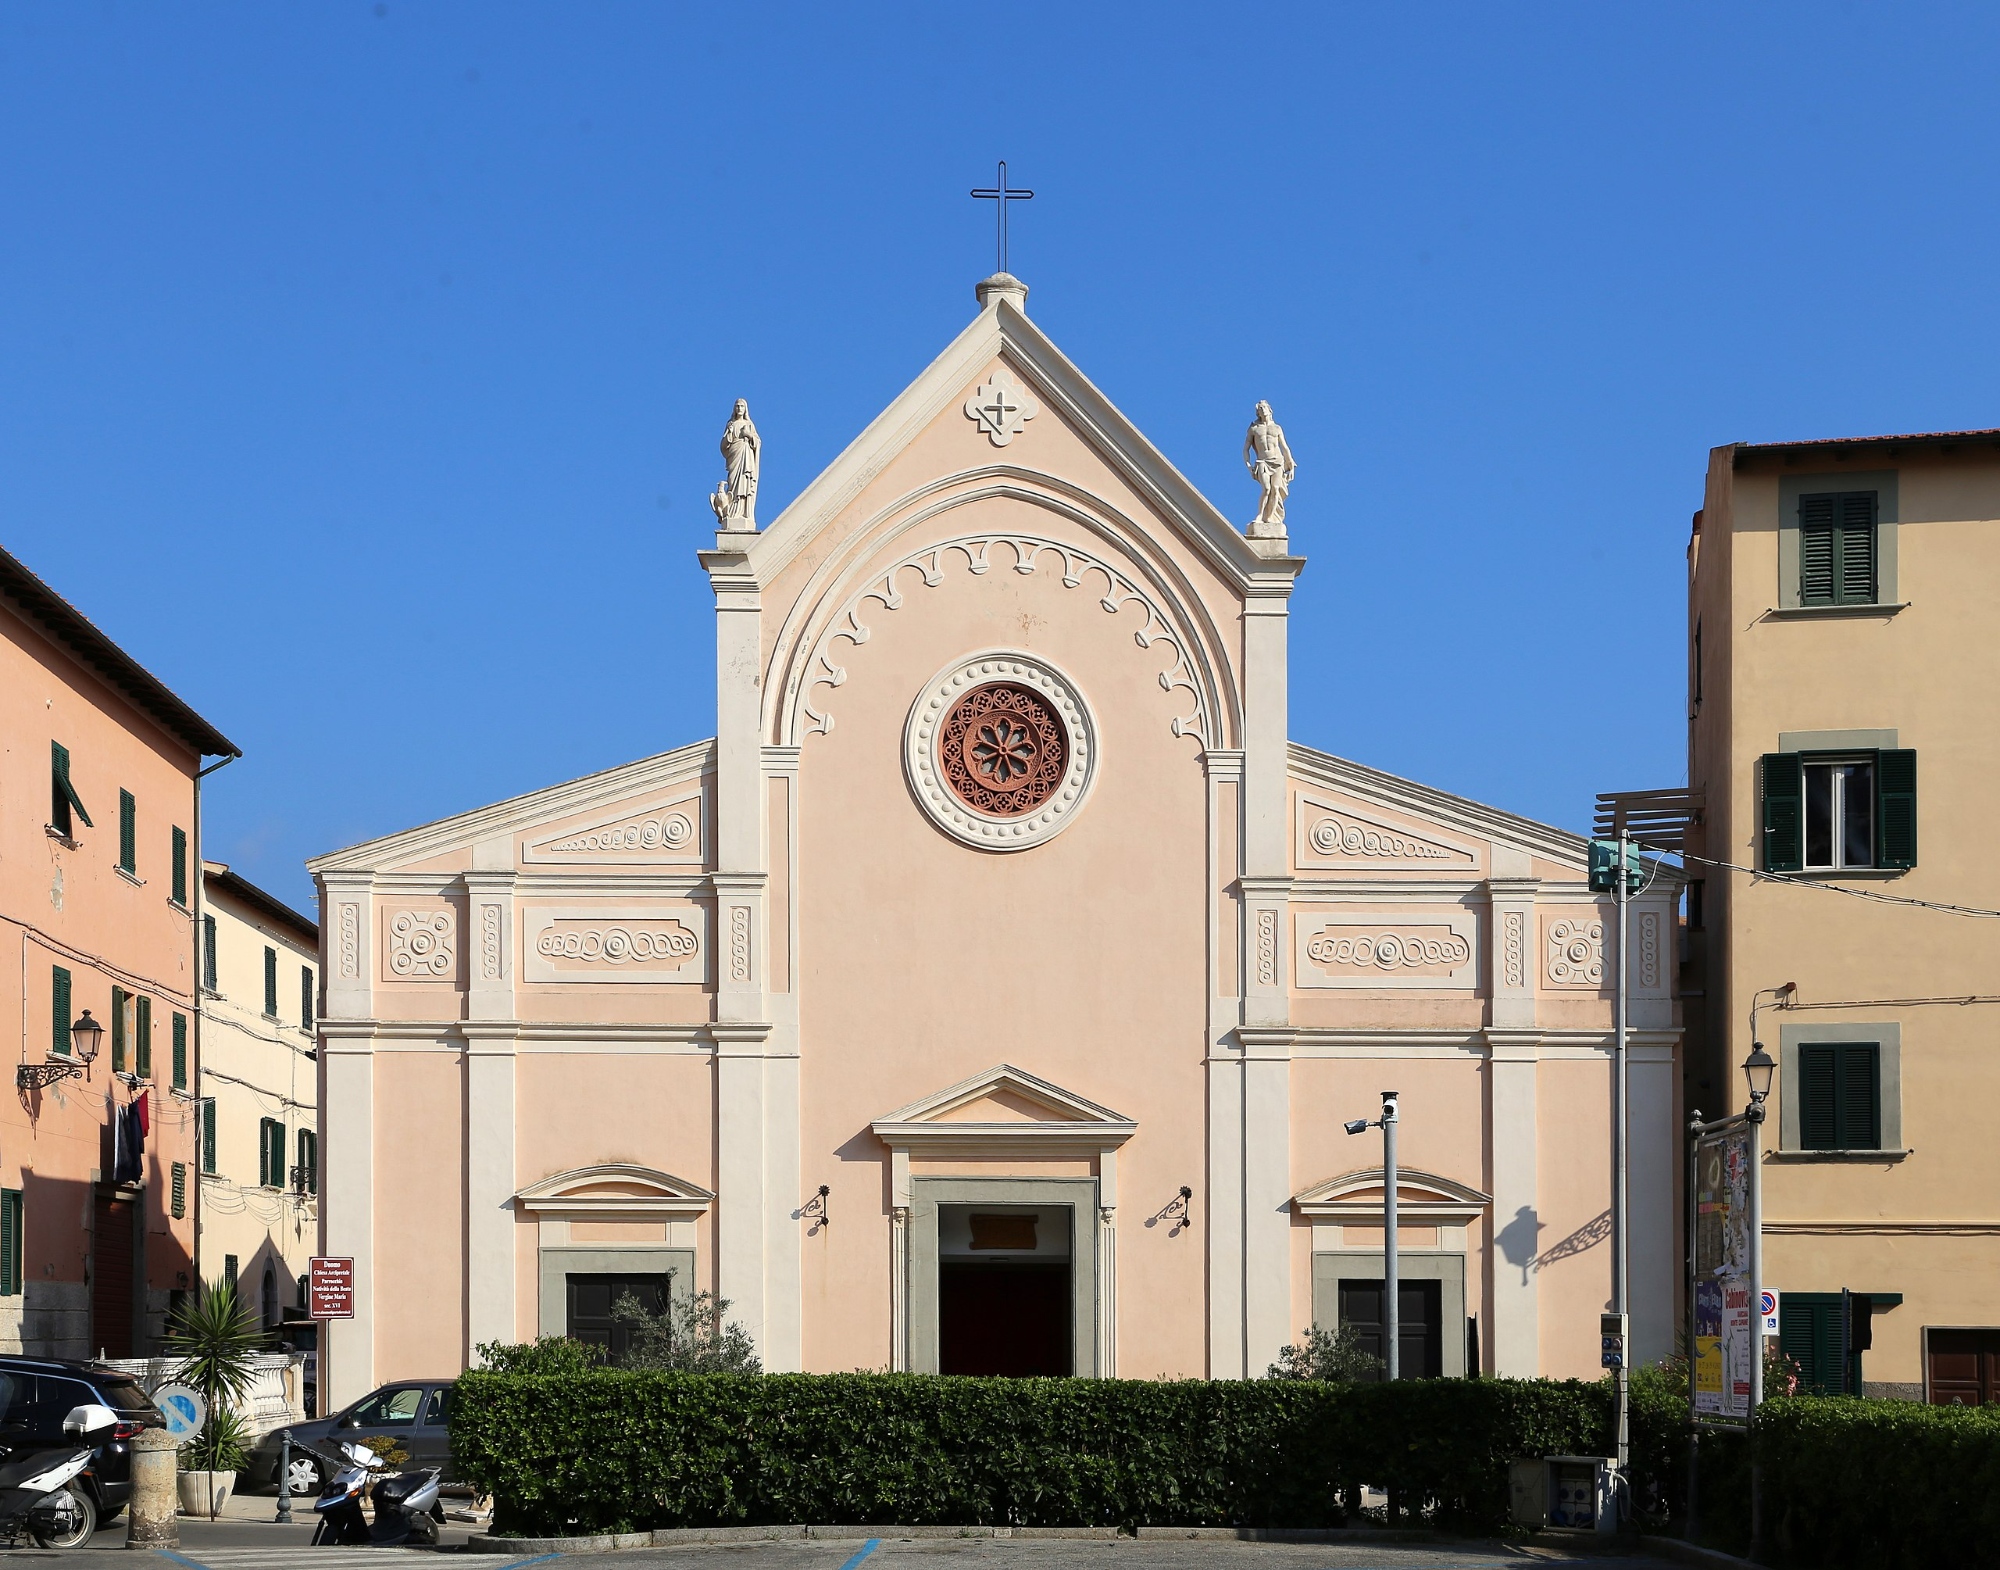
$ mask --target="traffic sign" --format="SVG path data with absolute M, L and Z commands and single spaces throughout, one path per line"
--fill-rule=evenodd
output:
M 183 1445 L 195 1436 L 205 1424 L 207 1413 L 206 1401 L 198 1390 L 185 1384 L 171 1383 L 160 1387 L 153 1393 L 153 1400 L 166 1420 L 166 1431 L 178 1445 Z
M 308 1283 L 308 1311 L 314 1321 L 354 1318 L 354 1263 L 352 1258 L 314 1257 L 309 1260 Z
M 1775 1291 L 1766 1289 L 1760 1291 L 1760 1311 L 1763 1326 L 1762 1333 L 1767 1336 L 1774 1336 L 1780 1334 L 1779 1310 L 1779 1297 Z

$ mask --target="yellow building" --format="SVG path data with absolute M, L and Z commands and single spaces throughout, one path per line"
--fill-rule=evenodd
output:
M 2000 431 L 1715 448 L 1689 551 L 1689 784 L 1705 794 L 1705 818 L 1690 839 L 1688 927 L 1688 1104 L 1713 1118 L 1744 1105 L 1743 1063 L 1756 1039 L 1778 1062 L 1763 1155 L 1765 1285 L 1781 1292 L 1782 1343 L 1817 1387 L 1936 1401 L 1992 1401 L 2000 1382 L 2000 1152 L 1989 1118 L 2000 1077 L 1992 1039 L 2000 1017 L 2000 921 L 1906 902 L 2000 908 L 2000 845 L 1986 819 L 2000 758 L 2000 642 L 1992 635 L 2000 575 Z M 1843 1341 L 1842 1289 L 1850 1292 L 1852 1330 Z
M 268 1329 L 290 1322 L 303 1329 L 304 1308 L 300 1287 L 318 1233 L 318 1101 L 314 1038 L 318 993 L 317 925 L 221 863 L 205 861 L 201 953 L 201 1202 L 197 1257 L 203 1280 L 232 1279 Z

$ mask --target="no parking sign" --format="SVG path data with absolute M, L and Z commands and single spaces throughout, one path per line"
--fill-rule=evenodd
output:
M 179 1446 L 191 1439 L 201 1430 L 207 1414 L 206 1403 L 200 1392 L 185 1384 L 172 1383 L 162 1386 L 153 1393 L 153 1401 L 165 1418 L 167 1432 Z
M 1779 1297 L 1775 1291 L 1765 1289 L 1760 1291 L 1760 1311 L 1763 1326 L 1762 1335 L 1773 1336 L 1780 1334 L 1779 1315 Z

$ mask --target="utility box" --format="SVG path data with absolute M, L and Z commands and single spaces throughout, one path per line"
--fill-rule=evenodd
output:
M 1510 1513 L 1514 1524 L 1532 1528 L 1554 1528 L 1610 1534 L 1617 1530 L 1616 1464 L 1604 1457 L 1554 1456 L 1537 1459 L 1516 1460 L 1510 1464 Z

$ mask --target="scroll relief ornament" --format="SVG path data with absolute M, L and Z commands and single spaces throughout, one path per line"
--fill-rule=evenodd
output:
M 1053 667 L 1027 655 L 1001 651 L 958 661 L 928 682 L 912 706 L 905 731 L 905 767 L 914 795 L 933 823 L 964 843 L 991 850 L 1021 850 L 1045 841 L 1066 828 L 1087 797 L 1096 767 L 1095 722 L 1075 685 Z
M 1040 411 L 1037 402 L 1003 370 L 996 368 L 990 374 L 987 381 L 964 402 L 964 413 L 988 436 L 995 447 L 1006 447 Z
M 700 946 L 696 935 L 678 922 L 670 920 L 652 923 L 604 924 L 559 920 L 537 937 L 536 952 L 544 958 L 610 966 L 661 964 L 677 967 L 695 956 Z
M 974 577 L 994 570 L 996 549 L 1009 553 L 1013 571 L 1024 576 L 1058 565 L 1065 589 L 1103 586 L 1097 605 L 1115 617 L 1136 606 L 1143 620 L 1133 628 L 1134 643 L 1144 651 L 1163 646 L 1174 658 L 1156 677 L 1161 690 L 1170 693 L 1183 690 L 1190 696 L 1176 705 L 1192 709 L 1170 721 L 1174 736 L 1192 736 L 1218 746 L 1203 684 L 1190 655 L 1191 640 L 1177 629 L 1154 600 L 1114 568 L 1072 547 L 1025 535 L 966 536 L 927 548 L 903 559 L 855 593 L 814 646 L 799 702 L 800 738 L 832 731 L 834 721 L 818 688 L 836 689 L 846 683 L 848 672 L 830 658 L 833 646 L 843 638 L 858 649 L 873 633 L 863 616 L 871 599 L 887 611 L 899 611 L 906 602 L 899 584 L 906 572 L 915 572 L 927 589 L 942 584 L 947 564 L 959 558 Z
M 389 922 L 389 970 L 398 979 L 427 980 L 450 976 L 454 966 L 452 914 L 442 911 L 401 911 Z
M 694 839 L 694 826 L 687 813 L 674 813 L 640 818 L 583 832 L 559 840 L 547 846 L 551 852 L 568 853 L 632 851 L 659 849 L 681 849 Z
M 1327 969 L 1372 969 L 1385 972 L 1426 969 L 1456 969 L 1471 960 L 1471 945 L 1463 936 L 1447 927 L 1417 928 L 1408 930 L 1364 931 L 1328 927 L 1307 941 L 1307 956 L 1316 964 Z
M 1548 928 L 1547 978 L 1552 985 L 1577 986 L 1601 986 L 1604 976 L 1604 935 L 1602 921 L 1570 918 L 1552 922 Z

